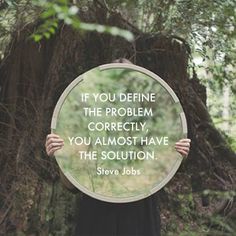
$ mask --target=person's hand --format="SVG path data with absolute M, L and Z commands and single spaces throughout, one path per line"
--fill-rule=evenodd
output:
M 60 138 L 61 137 L 55 134 L 52 133 L 47 135 L 46 140 L 45 146 L 46 150 L 48 156 L 53 156 L 55 152 L 56 151 L 60 149 L 64 146 L 64 140 Z
M 189 139 L 183 139 L 179 140 L 179 141 L 175 143 L 175 147 L 176 151 L 180 153 L 183 157 L 187 157 L 188 153 L 189 153 L 191 140 Z

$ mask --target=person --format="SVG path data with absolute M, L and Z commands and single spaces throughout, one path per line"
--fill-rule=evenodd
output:
M 81 193 L 78 218 L 74 234 L 76 236 L 161 236 L 161 224 L 160 213 L 157 198 L 157 193 L 154 194 L 144 199 L 129 203 L 111 203 L 98 200 L 91 197 L 83 193 Z M 47 155 L 52 157 L 56 151 L 62 148 L 64 144 L 64 140 L 60 138 L 57 134 L 52 133 L 47 135 L 45 145 Z M 190 139 L 186 138 L 187 139 L 182 139 L 175 143 L 175 148 L 183 157 L 187 157 L 190 149 Z M 74 193 L 80 192 L 66 177 L 60 170 L 61 180 L 64 186 L 70 191 Z M 115 61 L 121 63 L 130 63 L 132 62 L 122 58 Z

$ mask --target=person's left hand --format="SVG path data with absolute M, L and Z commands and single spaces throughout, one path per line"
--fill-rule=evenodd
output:
M 189 153 L 191 140 L 189 139 L 183 139 L 179 140 L 179 141 L 175 143 L 175 147 L 176 151 L 180 153 L 183 157 L 187 157 L 188 153 Z

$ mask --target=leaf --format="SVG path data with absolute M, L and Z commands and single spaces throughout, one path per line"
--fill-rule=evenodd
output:
M 48 9 L 41 14 L 41 18 L 44 19 L 46 19 L 50 17 L 55 15 L 56 13 L 56 12 L 53 8 L 49 8 L 51 9 Z
M 77 6 L 71 6 L 68 11 L 69 14 L 72 15 L 76 15 L 77 14 L 79 10 Z
M 55 29 L 52 27 L 47 30 L 52 34 L 55 34 Z
M 73 21 L 72 20 L 70 17 L 66 17 L 64 20 L 64 22 L 68 25 L 72 24 Z
M 34 41 L 37 42 L 38 42 L 44 37 L 42 35 L 38 34 L 33 34 L 32 36 Z
M 132 41 L 134 38 L 133 34 L 129 31 L 121 29 L 117 27 L 106 26 L 97 24 L 94 24 L 81 22 L 80 23 L 78 26 L 80 29 L 85 30 L 92 31 L 96 31 L 100 33 L 109 33 L 114 36 L 119 36 L 124 38 L 129 41 Z
M 44 32 L 43 34 L 47 40 L 48 39 L 50 38 L 50 33 L 48 32 Z

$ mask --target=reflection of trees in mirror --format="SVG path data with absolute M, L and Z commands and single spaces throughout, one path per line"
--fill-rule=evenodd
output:
M 171 96 L 162 85 L 152 78 L 142 73 L 128 69 L 116 69 L 101 71 L 95 69 L 83 75 L 83 81 L 71 91 L 61 109 L 57 123 L 57 133 L 64 138 L 66 144 L 64 148 L 57 154 L 57 158 L 63 170 L 70 173 L 76 181 L 91 191 L 110 197 L 130 197 L 145 193 L 162 182 L 166 177 L 176 163 L 177 154 L 173 148 L 174 144 L 182 135 L 181 121 L 179 117 L 179 109 L 174 102 Z M 94 151 L 98 154 L 94 160 L 84 159 L 82 157 L 80 151 L 90 152 Z M 129 126 L 128 130 L 120 129 L 116 126 L 112 128 L 110 124 L 123 124 L 126 122 L 137 124 L 143 124 L 138 126 Z M 138 170 L 141 174 L 134 176 L 122 175 L 125 169 L 134 170 Z M 100 124 L 101 129 L 89 130 L 88 127 L 91 122 Z M 101 115 L 93 113 L 85 114 L 88 109 L 101 109 Z M 68 137 L 79 137 L 78 142 L 70 141 L 72 145 L 68 145 Z M 109 174 L 97 174 L 99 168 L 102 170 L 110 170 Z M 164 136 L 168 138 L 168 145 L 163 145 Z M 89 93 L 88 99 L 82 99 L 82 94 Z M 107 123 L 109 129 L 101 125 Z M 150 99 L 152 92 L 154 99 Z M 115 174 L 117 170 L 119 174 Z

